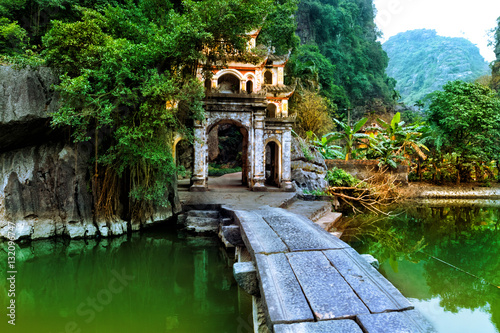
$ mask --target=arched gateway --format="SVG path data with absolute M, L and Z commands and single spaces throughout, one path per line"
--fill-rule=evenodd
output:
M 294 187 L 291 181 L 291 131 L 294 118 L 288 116 L 288 100 L 294 91 L 294 87 L 284 85 L 284 67 L 289 57 L 285 56 L 268 55 L 261 58 L 259 64 L 230 62 L 226 68 L 222 69 L 213 68 L 211 78 L 206 80 L 203 74 L 203 64 L 199 65 L 197 76 L 201 81 L 205 80 L 205 86 L 206 97 L 204 103 L 206 118 L 202 121 L 195 121 L 195 132 L 193 174 L 191 180 L 190 191 L 204 191 L 209 189 L 208 176 L 208 165 L 209 155 L 207 142 L 210 131 L 216 126 L 229 123 L 238 127 L 242 135 L 242 182 L 254 191 L 267 191 L 266 185 L 277 187 L 284 191 L 293 191 Z M 259 31 L 255 31 L 248 34 L 249 40 L 249 47 L 254 47 Z M 272 112 L 267 111 L 270 104 Z M 266 145 L 268 151 L 266 160 Z

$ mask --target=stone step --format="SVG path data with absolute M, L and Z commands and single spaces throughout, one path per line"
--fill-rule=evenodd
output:
M 259 216 L 253 212 L 241 211 L 235 211 L 235 219 L 239 226 L 242 238 L 247 246 L 247 247 L 253 258 L 258 253 L 266 253 L 287 252 L 288 248 L 275 232 L 260 215 Z
M 346 249 L 324 251 L 324 254 L 335 268 L 343 277 L 346 281 L 372 313 L 380 313 L 384 312 L 409 310 L 414 308 L 412 304 L 383 276 L 352 248 L 344 248 Z
M 213 210 L 191 210 L 187 212 L 187 215 L 191 217 L 200 217 L 218 219 L 220 215 L 221 214 L 217 211 Z
M 335 224 L 341 219 L 342 215 L 342 213 L 334 212 L 329 212 L 316 221 L 314 222 L 323 228 L 324 230 L 328 231 L 330 227 L 331 226 Z
M 332 210 L 332 206 L 331 202 L 327 201 L 308 201 L 298 200 L 286 208 L 289 211 L 296 214 L 301 215 L 313 221 L 315 221 L 321 218 Z
M 203 232 L 217 232 L 219 225 L 219 220 L 218 218 L 191 216 L 188 215 L 184 223 L 186 229 L 192 231 L 200 233 Z

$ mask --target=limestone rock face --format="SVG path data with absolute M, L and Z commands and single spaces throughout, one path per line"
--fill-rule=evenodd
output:
M 96 236 L 97 228 L 93 225 L 92 210 L 92 199 L 87 187 L 87 164 L 91 151 L 89 145 L 78 145 L 78 149 L 73 145 L 68 145 L 61 143 L 56 143 L 24 148 L 0 154 L 0 236 L 7 237 L 7 222 L 14 222 L 16 226 L 16 238 L 29 238 L 33 239 L 44 238 L 56 235 L 66 235 L 72 238 Z
M 303 161 L 310 164 L 316 165 L 325 169 L 326 169 L 325 161 L 321 154 L 316 150 L 308 149 L 307 147 L 303 148 L 300 142 L 296 137 L 292 137 L 291 146 L 291 161 Z
M 144 226 L 165 220 L 181 210 L 175 184 L 164 190 L 171 205 L 155 209 L 136 224 L 127 220 L 128 216 L 116 216 L 110 221 L 101 221 L 92 215 L 93 201 L 90 191 L 90 175 L 87 168 L 92 155 L 92 144 L 68 144 L 67 132 L 50 128 L 50 114 L 59 108 L 59 97 L 52 87 L 59 81 L 51 69 L 42 67 L 36 70 L 29 68 L 18 70 L 10 66 L 0 66 L 0 239 L 7 237 L 9 232 L 13 232 L 16 239 L 38 239 L 64 235 L 73 238 L 120 235 L 132 230 L 137 230 Z
M 52 69 L 42 67 L 36 70 L 25 69 L 17 70 L 9 66 L 0 66 L 0 151 L 19 148 L 32 144 L 39 144 L 55 133 L 49 126 L 49 115 L 57 109 L 59 102 L 58 95 L 51 86 L 57 82 L 57 78 L 51 70 Z
M 318 151 L 309 149 L 308 147 L 302 146 L 297 138 L 292 138 L 291 149 L 291 177 L 297 188 L 302 191 L 306 190 L 308 191 L 321 190 L 325 189 L 327 185 L 327 181 L 325 180 L 327 169 L 324 158 L 322 156 Z

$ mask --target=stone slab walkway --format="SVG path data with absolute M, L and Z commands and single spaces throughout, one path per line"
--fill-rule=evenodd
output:
M 265 206 L 251 211 L 233 210 L 234 219 L 239 224 L 243 240 L 253 259 L 256 264 L 261 292 L 265 305 L 268 324 L 277 333 L 304 332 L 366 332 L 370 333 L 387 332 L 435 332 L 432 326 L 416 311 L 408 300 L 387 280 L 346 243 L 331 235 L 307 218 L 282 209 Z

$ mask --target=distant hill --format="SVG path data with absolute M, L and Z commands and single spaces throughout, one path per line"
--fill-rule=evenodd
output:
M 480 54 L 478 48 L 465 38 L 455 38 L 438 36 L 435 30 L 422 29 L 404 32 L 390 38 L 383 44 L 383 48 L 389 57 L 389 64 L 387 68 L 387 74 L 397 80 L 396 90 L 400 93 L 402 99 L 408 106 L 412 105 L 418 100 L 424 98 L 427 94 L 439 89 L 448 81 L 459 80 L 472 81 L 483 75 L 490 74 L 490 70 L 488 64 Z

